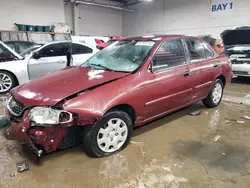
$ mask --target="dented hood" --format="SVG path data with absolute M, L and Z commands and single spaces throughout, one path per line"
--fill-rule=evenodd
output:
M 129 73 L 116 72 L 112 72 L 81 67 L 71 67 L 52 73 L 48 74 L 38 79 L 31 81 L 12 90 L 11 92 L 15 99 L 22 103 L 26 106 L 36 106 L 40 105 L 49 106 L 54 106 L 58 102 L 66 98 L 67 97 L 87 89 L 110 81 L 123 77 L 129 74 Z
M 250 44 L 250 27 L 238 27 L 230 30 L 226 30 L 221 33 L 221 37 L 223 42 L 225 46 L 242 45 Z

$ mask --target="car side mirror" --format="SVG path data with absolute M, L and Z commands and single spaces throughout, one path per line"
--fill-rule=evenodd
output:
M 34 52 L 32 56 L 34 59 L 38 59 L 42 57 L 41 56 L 39 52 Z

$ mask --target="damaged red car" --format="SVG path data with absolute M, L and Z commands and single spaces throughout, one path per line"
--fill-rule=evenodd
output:
M 136 37 L 115 42 L 92 57 L 80 67 L 69 67 L 49 74 L 13 89 L 9 95 L 6 107 L 7 118 L 2 119 L 2 131 L 6 139 L 15 140 L 28 144 L 33 151 L 39 156 L 43 154 L 70 147 L 76 144 L 83 143 L 89 155 L 99 157 L 110 155 L 123 149 L 128 145 L 134 127 L 142 125 L 157 118 L 201 100 L 203 101 L 204 105 L 210 108 L 216 107 L 222 99 L 224 87 L 231 81 L 232 70 L 228 56 L 224 54 L 219 55 L 206 42 L 199 38 L 176 35 L 166 36 Z

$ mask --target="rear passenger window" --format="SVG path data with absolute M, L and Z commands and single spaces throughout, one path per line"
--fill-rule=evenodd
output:
M 94 51 L 92 49 L 86 46 L 78 44 L 72 44 L 72 53 L 73 55 L 78 54 L 84 54 L 91 53 Z
M 168 40 L 162 44 L 156 53 L 153 59 L 153 72 L 157 72 L 165 69 L 174 67 L 179 66 L 185 64 L 185 55 L 183 45 L 181 39 L 172 39 Z
M 214 52 L 206 45 L 208 44 L 203 43 L 205 51 L 205 52 L 207 59 L 210 59 L 214 57 Z
M 187 45 L 189 51 L 191 63 L 194 62 L 196 62 L 208 59 L 206 57 L 205 50 L 203 44 L 200 40 L 196 39 L 185 39 L 185 41 Z

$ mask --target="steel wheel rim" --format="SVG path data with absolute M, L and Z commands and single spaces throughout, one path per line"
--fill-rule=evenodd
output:
M 128 133 L 128 128 L 126 123 L 122 120 L 118 118 L 112 118 L 101 128 L 99 130 L 97 136 L 97 143 L 99 148 L 103 151 L 108 153 L 117 151 L 119 149 L 123 146 L 127 139 Z
M 12 81 L 10 77 L 6 74 L 2 73 L 0 73 L 0 92 L 4 92 L 8 91 L 11 87 L 12 85 Z
M 221 99 L 222 95 L 222 85 L 220 83 L 216 83 L 213 90 L 212 95 L 212 99 L 215 104 L 218 104 Z

